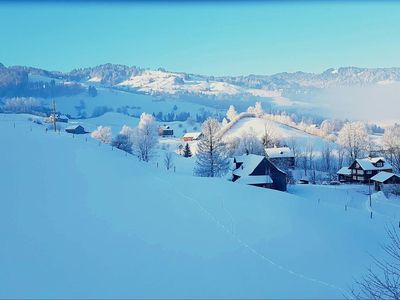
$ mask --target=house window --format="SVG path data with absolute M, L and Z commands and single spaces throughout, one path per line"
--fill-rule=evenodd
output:
M 357 180 L 357 176 L 353 176 L 353 180 Z
M 362 175 L 364 174 L 364 171 L 362 170 L 357 170 L 357 174 Z
M 378 162 L 377 165 L 377 167 L 382 167 L 383 165 L 383 163 L 382 162 Z
M 366 171 L 366 175 L 367 174 L 371 175 L 372 173 L 372 171 Z
M 359 168 L 360 167 L 358 163 L 356 163 L 355 166 L 357 168 Z
M 361 181 L 365 180 L 364 179 L 364 177 L 360 176 L 358 176 L 358 180 Z

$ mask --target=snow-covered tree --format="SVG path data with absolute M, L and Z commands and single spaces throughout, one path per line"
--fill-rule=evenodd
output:
M 269 121 L 267 121 L 264 125 L 264 130 L 262 138 L 262 142 L 264 146 L 264 148 L 269 148 L 273 147 L 279 143 L 278 139 L 277 138 L 277 130 L 276 126 Z
M 112 146 L 114 147 L 122 150 L 129 153 L 132 153 L 132 144 L 130 136 L 127 136 L 129 135 L 119 133 L 117 136 L 115 136 L 111 143 Z
M 234 120 L 237 115 L 237 112 L 234 106 L 232 105 L 231 104 L 226 114 L 228 120 L 231 122 Z
M 138 126 L 133 130 L 132 139 L 132 145 L 133 153 L 138 156 L 140 160 L 148 162 L 151 158 L 153 154 L 155 148 L 158 142 L 158 130 L 157 125 L 153 116 L 146 113 L 141 113 L 140 120 Z
M 228 120 L 225 118 L 223 118 L 222 123 L 222 127 L 226 126 L 228 124 Z
M 256 102 L 254 108 L 254 112 L 256 116 L 256 117 L 261 118 L 264 114 L 263 108 L 262 107 L 261 102 Z
M 96 130 L 91 133 L 91 137 L 98 140 L 103 143 L 108 144 L 111 142 L 112 134 L 112 132 L 111 127 L 108 127 L 98 126 Z
M 209 118 L 203 123 L 202 130 L 203 136 L 198 144 L 197 158 L 195 167 L 194 171 L 195 175 L 205 177 L 218 177 L 223 175 L 227 173 L 229 169 L 229 160 L 226 156 L 224 152 L 224 145 L 218 135 L 221 126 L 217 119 L 213 118 Z
M 399 124 L 395 124 L 395 125 L 387 128 L 383 136 L 382 141 L 386 151 L 386 158 L 392 165 L 396 172 L 400 172 L 400 126 Z
M 358 122 L 350 122 L 346 123 L 340 131 L 338 136 L 337 143 L 345 147 L 350 158 L 353 160 L 363 155 L 368 148 L 370 144 L 369 140 L 369 136 L 365 124 L 357 121 Z
M 321 131 L 322 131 L 327 135 L 331 134 L 334 130 L 334 124 L 329 120 L 325 120 L 321 123 L 320 127 Z

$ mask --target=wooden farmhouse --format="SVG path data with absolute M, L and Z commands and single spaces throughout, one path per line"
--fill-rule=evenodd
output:
M 338 171 L 339 179 L 343 182 L 368 183 L 372 177 L 379 173 L 383 171 L 391 173 L 393 172 L 392 166 L 382 157 L 367 157 L 369 158 L 355 159 L 354 162 L 348 167 L 350 174 L 343 168 Z
M 232 181 L 259 187 L 268 188 L 283 191 L 287 191 L 287 174 L 274 165 L 270 160 L 263 156 L 251 154 L 245 154 L 247 155 L 238 156 L 234 158 L 235 169 L 234 168 L 233 174 Z

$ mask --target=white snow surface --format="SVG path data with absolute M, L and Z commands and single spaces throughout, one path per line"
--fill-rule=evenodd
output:
M 399 203 L 380 200 L 373 204 L 375 214 L 371 220 L 366 206 L 365 186 L 336 187 L 296 186 L 290 188 L 288 193 L 236 184 L 222 179 L 200 178 L 172 173 L 137 161 L 134 157 L 105 145 L 100 145 L 90 138 L 85 143 L 85 136 L 72 136 L 65 133 L 45 132 L 44 127 L 27 121 L 27 115 L 0 115 L 0 156 L 2 160 L 0 184 L 1 189 L 0 212 L 0 298 L 341 298 L 346 296 L 354 278 L 364 273 L 371 262 L 370 252 L 378 256 L 382 255 L 380 245 L 384 240 L 385 225 L 389 222 L 398 222 Z M 343 210 L 344 203 L 349 203 L 350 210 Z

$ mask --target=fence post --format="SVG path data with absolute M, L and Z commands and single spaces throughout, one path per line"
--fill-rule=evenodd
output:
M 370 215 L 371 220 L 372 219 L 373 213 L 371 210 Z

